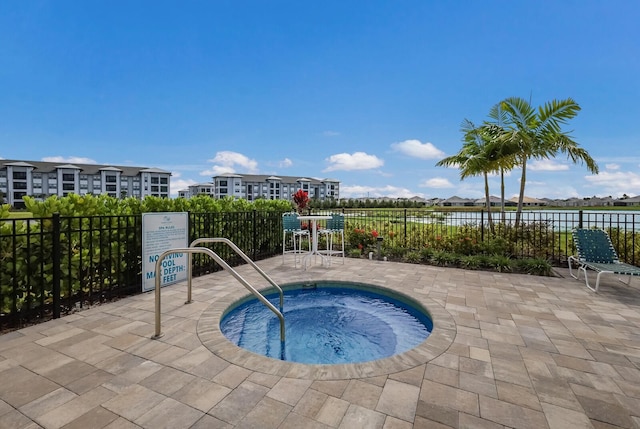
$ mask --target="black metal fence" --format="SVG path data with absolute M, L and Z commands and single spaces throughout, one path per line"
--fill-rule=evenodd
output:
M 68 313 L 87 305 L 142 292 L 142 216 L 56 217 L 32 219 L 0 219 L 0 329 L 22 325 Z M 416 250 L 433 245 L 440 240 L 464 237 L 479 243 L 487 243 L 499 237 L 507 237 L 514 257 L 543 257 L 556 265 L 564 265 L 574 250 L 570 232 L 575 227 L 599 227 L 608 231 L 622 261 L 640 266 L 640 212 L 580 211 L 525 211 L 518 227 L 514 227 L 514 212 L 507 212 L 504 218 L 498 213 L 492 212 L 492 224 L 486 211 L 428 211 L 417 209 L 340 209 L 345 215 L 345 233 L 350 238 L 363 231 L 367 234 L 374 230 L 383 238 L 386 249 L 401 248 Z M 281 212 L 189 213 L 189 242 L 201 237 L 224 237 L 230 239 L 254 261 L 280 254 L 282 247 Z M 194 255 L 191 274 L 198 276 L 221 269 L 213 260 L 202 255 Z M 233 266 L 244 262 L 224 244 L 208 244 L 211 248 Z

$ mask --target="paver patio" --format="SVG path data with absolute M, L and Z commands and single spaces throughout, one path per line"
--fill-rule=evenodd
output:
M 216 325 L 222 309 L 247 292 L 229 273 L 221 272 L 193 279 L 193 303 L 185 305 L 186 286 L 185 282 L 162 289 L 162 335 L 161 339 L 151 339 L 154 332 L 154 293 L 147 293 L 87 309 L 68 316 L 0 336 L 0 428 L 302 428 L 558 428 L 640 428 L 640 288 L 635 278 L 629 288 L 612 277 L 604 279 L 598 295 L 586 289 L 583 283 L 568 277 L 566 269 L 557 270 L 562 277 L 541 277 L 354 259 L 327 267 L 315 266 L 303 272 L 275 257 L 257 264 L 278 283 L 320 280 L 345 280 L 384 286 L 409 295 L 425 304 L 434 317 L 434 334 L 417 349 L 392 358 L 362 364 L 330 366 L 293 364 L 254 355 L 226 342 Z M 254 285 L 266 287 L 267 283 L 249 266 L 241 266 L 237 271 Z

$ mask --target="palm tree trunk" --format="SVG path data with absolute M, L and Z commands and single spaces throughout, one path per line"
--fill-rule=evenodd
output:
M 488 180 L 488 175 L 485 171 L 484 174 L 485 196 L 485 205 L 487 209 L 487 217 L 490 228 L 491 233 L 493 234 L 495 233 L 491 210 L 490 196 Z
M 520 190 L 516 215 L 515 224 L 516 230 L 519 225 L 523 207 L 524 196 L 526 179 L 526 158 L 524 158 L 522 162 L 522 172 L 520 186 Z
M 505 204 L 505 189 L 504 174 L 504 170 L 501 166 L 500 170 L 501 178 L 501 221 L 503 225 L 506 221 Z

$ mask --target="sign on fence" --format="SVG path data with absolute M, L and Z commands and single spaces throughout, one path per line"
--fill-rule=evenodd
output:
M 160 212 L 156 213 L 142 213 L 142 258 L 143 262 L 142 279 L 142 291 L 146 292 L 155 289 L 155 268 L 156 262 L 162 253 L 171 249 L 188 247 L 188 216 L 186 212 Z M 186 253 L 175 253 L 165 257 L 162 263 L 160 273 L 160 285 L 165 286 L 187 279 L 187 267 L 188 259 Z

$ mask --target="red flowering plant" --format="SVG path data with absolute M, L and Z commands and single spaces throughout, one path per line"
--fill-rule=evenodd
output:
M 309 200 L 308 193 L 300 189 L 294 194 L 293 195 L 293 201 L 297 208 L 298 213 L 302 214 L 303 210 L 308 206 Z
M 362 228 L 354 228 L 349 230 L 348 230 L 346 239 L 351 247 L 355 249 L 356 248 L 360 250 L 362 254 L 363 253 L 374 250 L 376 245 L 376 240 L 379 235 L 379 233 L 375 230 L 368 231 Z

